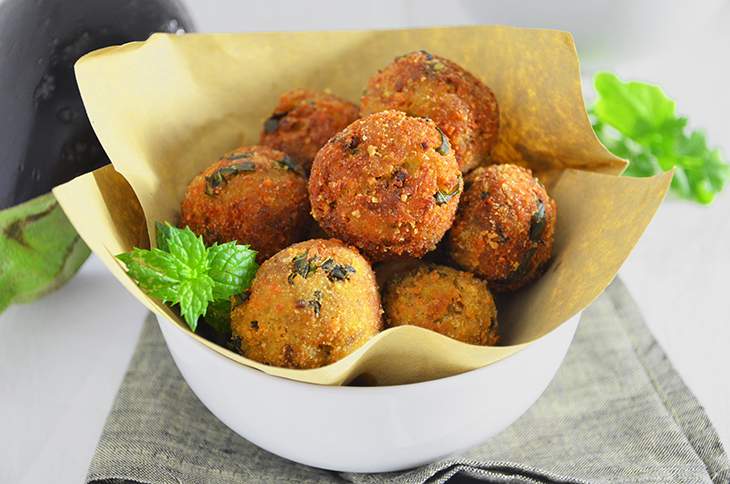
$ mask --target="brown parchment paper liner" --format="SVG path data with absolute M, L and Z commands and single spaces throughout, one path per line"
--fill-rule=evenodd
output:
M 364 374 L 371 383 L 382 385 L 423 381 L 479 368 L 510 355 L 554 329 L 593 301 L 611 281 L 662 201 L 672 174 L 642 179 L 617 177 L 626 163 L 607 152 L 595 138 L 584 109 L 577 58 L 571 35 L 562 32 L 493 26 L 470 27 L 375 31 L 285 33 L 153 35 L 148 41 L 103 49 L 84 56 L 76 65 L 76 75 L 90 120 L 113 164 L 56 188 L 53 192 L 82 237 L 126 288 L 148 307 L 214 351 L 247 366 L 290 379 L 321 384 L 342 384 Z M 554 258 L 544 276 L 531 286 L 501 301 L 499 316 L 505 347 L 470 346 L 421 328 L 405 326 L 385 330 L 347 358 L 321 369 L 297 370 L 270 367 L 242 357 L 196 335 L 166 306 L 144 294 L 126 275 L 114 255 L 154 241 L 154 221 L 177 221 L 180 200 L 190 179 L 223 153 L 243 144 L 256 144 L 262 121 L 269 115 L 281 91 L 293 88 L 327 89 L 356 102 L 369 76 L 397 55 L 421 48 L 452 59 L 483 79 L 495 92 L 501 111 L 500 140 L 493 155 L 497 160 L 530 166 L 546 180 L 559 209 Z

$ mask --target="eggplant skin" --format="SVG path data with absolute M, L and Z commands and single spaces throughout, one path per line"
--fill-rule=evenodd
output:
M 109 160 L 94 133 L 85 112 L 74 76 L 73 66 L 77 59 L 86 53 L 105 46 L 146 39 L 153 32 L 192 31 L 192 23 L 182 4 L 175 0 L 0 0 L 0 313 L 11 303 L 31 301 L 64 284 L 89 256 L 89 250 L 73 228 L 50 191 L 53 187 L 106 164 Z
M 102 47 L 138 40 L 145 40 L 152 32 L 175 32 L 192 30 L 192 23 L 182 4 L 176 0 L 0 0 L 0 148 L 0 210 L 49 192 L 53 187 L 106 164 L 109 160 L 95 135 L 84 110 L 73 72 L 74 62 L 84 54 Z

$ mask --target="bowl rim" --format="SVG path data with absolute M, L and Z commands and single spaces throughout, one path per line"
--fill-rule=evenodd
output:
M 365 386 L 333 385 L 328 385 L 295 380 L 272 374 L 238 363 L 222 355 L 193 338 L 194 344 L 202 348 L 219 359 L 242 370 L 255 378 L 273 378 L 284 384 L 313 388 L 317 391 L 327 392 L 354 393 L 393 391 L 407 391 L 417 386 L 421 389 L 446 384 L 457 384 L 461 381 L 473 377 L 475 373 L 481 372 L 504 364 L 514 356 L 539 343 L 565 326 L 570 323 L 578 323 L 584 311 L 579 311 L 549 332 L 543 335 L 506 357 L 485 366 L 462 372 L 457 374 L 420 382 L 391 385 Z M 178 329 L 183 329 L 156 312 L 154 314 L 158 324 L 169 324 Z M 163 337 L 167 344 L 167 339 L 163 330 Z M 568 346 L 571 344 L 573 337 L 571 336 Z

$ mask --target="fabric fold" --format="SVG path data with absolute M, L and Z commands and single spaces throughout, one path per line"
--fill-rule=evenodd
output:
M 108 418 L 87 477 L 88 482 L 138 482 L 149 483 L 187 482 L 302 482 L 306 483 L 349 482 L 365 484 L 396 483 L 441 483 L 451 479 L 505 483 L 659 482 L 730 482 L 730 464 L 718 436 L 698 401 L 685 385 L 645 325 L 633 299 L 617 279 L 584 313 L 572 346 L 554 380 L 533 407 L 508 429 L 481 445 L 459 455 L 415 469 L 387 474 L 342 474 L 301 465 L 273 455 L 238 436 L 210 413 L 187 386 L 168 352 L 153 316 L 148 316 L 134 356 Z

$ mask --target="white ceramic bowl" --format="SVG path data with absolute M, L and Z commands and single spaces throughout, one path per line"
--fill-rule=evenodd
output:
M 214 415 L 242 437 L 270 452 L 297 462 L 331 470 L 357 472 L 383 472 L 411 468 L 469 448 L 484 441 L 510 425 L 536 401 L 554 376 L 570 345 L 579 320 L 579 314 L 521 351 L 492 365 L 455 376 L 422 383 L 381 387 L 333 387 L 302 383 L 272 376 L 239 364 L 216 353 L 193 339 L 181 328 L 161 317 L 158 322 L 175 362 L 192 390 Z

